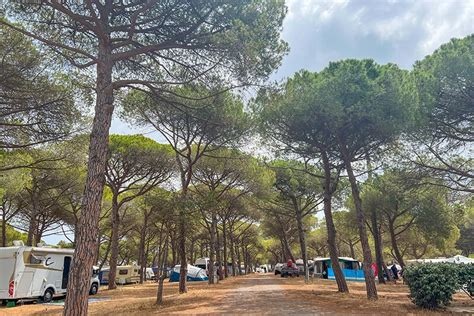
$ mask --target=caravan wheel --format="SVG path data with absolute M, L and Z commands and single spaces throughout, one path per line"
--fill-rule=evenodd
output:
M 52 301 L 53 300 L 54 292 L 51 288 L 48 288 L 45 292 L 43 298 L 42 296 L 42 300 L 44 303 L 48 303 Z
M 90 289 L 90 290 L 89 294 L 92 295 L 96 295 L 98 292 L 98 285 L 95 283 L 93 283 Z

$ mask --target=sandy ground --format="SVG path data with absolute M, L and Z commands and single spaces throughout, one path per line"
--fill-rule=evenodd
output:
M 315 280 L 309 284 L 304 284 L 302 278 L 293 278 L 287 279 L 269 274 L 254 274 L 221 281 L 218 285 L 210 286 L 203 282 L 190 282 L 188 293 L 181 295 L 177 294 L 177 284 L 165 282 L 164 305 L 159 307 L 154 305 L 157 283 L 124 286 L 112 291 L 102 289 L 95 298 L 105 300 L 89 304 L 90 315 L 109 315 L 192 314 L 211 314 L 282 315 L 303 315 L 307 314 L 318 315 L 428 315 L 455 314 L 474 315 L 474 302 L 464 294 L 455 294 L 454 301 L 448 309 L 434 312 L 421 310 L 409 301 L 407 287 L 400 284 L 378 286 L 379 300 L 373 303 L 366 299 L 364 282 L 349 282 L 350 294 L 338 294 L 335 282 L 327 280 Z M 60 315 L 63 307 L 31 303 L 13 308 L 0 308 L 0 315 Z

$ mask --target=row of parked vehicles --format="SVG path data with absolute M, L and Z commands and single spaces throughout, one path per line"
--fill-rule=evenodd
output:
M 313 276 L 328 279 L 335 279 L 332 263 L 330 258 L 318 257 L 307 261 L 309 274 Z M 344 275 L 347 280 L 358 281 L 364 281 L 364 276 L 361 263 L 355 259 L 347 257 L 338 257 L 338 263 L 341 268 Z M 286 263 L 276 263 L 274 270 L 275 275 L 280 275 L 283 277 L 304 275 L 304 263 L 302 259 L 297 259 L 294 263 L 290 262 Z
M 9 301 L 14 302 L 21 299 L 39 299 L 43 302 L 51 302 L 54 296 L 59 295 L 65 295 L 67 287 L 74 250 L 70 249 L 60 249 L 44 247 L 34 247 L 24 246 L 22 242 L 15 241 L 14 247 L 4 247 L 0 248 L 0 302 L 5 303 Z M 90 294 L 93 295 L 97 294 L 100 284 L 98 267 L 93 267 L 92 276 L 90 282 Z
M 38 300 L 45 303 L 51 302 L 55 296 L 64 296 L 66 293 L 74 250 L 48 247 L 36 247 L 24 246 L 22 241 L 15 241 L 13 247 L 0 247 L 0 303 L 6 304 L 9 302 L 15 302 L 19 300 Z M 140 276 L 140 267 L 135 265 L 117 266 L 116 283 L 121 285 L 135 283 L 139 282 Z M 99 271 L 99 267 L 94 266 L 91 274 L 89 295 L 94 295 L 98 293 L 101 284 L 108 284 L 109 280 L 108 275 L 110 270 L 107 266 Z M 150 280 L 156 279 L 155 275 L 156 269 L 151 268 L 147 268 L 145 272 L 145 279 Z

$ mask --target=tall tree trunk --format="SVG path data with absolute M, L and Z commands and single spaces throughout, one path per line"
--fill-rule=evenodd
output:
M 300 243 L 301 252 L 304 266 L 304 275 L 305 283 L 309 283 L 309 270 L 307 265 L 308 259 L 306 246 L 306 242 L 304 229 L 302 220 L 302 215 L 300 210 L 298 209 L 296 212 L 297 225 L 299 241 Z M 298 206 L 295 207 L 299 208 Z
M 175 236 L 173 237 L 169 237 L 172 238 L 171 246 L 172 254 L 172 266 L 174 267 L 177 263 L 177 244 Z
M 214 263 L 216 262 L 216 230 L 215 219 L 214 215 L 212 215 L 210 229 L 210 260 L 208 270 L 208 283 L 210 284 L 214 284 L 215 282 L 214 274 L 215 272 L 215 267 Z
M 164 281 L 166 277 L 166 272 L 168 253 L 168 235 L 166 235 L 165 239 L 165 243 L 163 248 L 163 255 L 160 263 L 158 266 L 159 271 L 158 274 L 158 284 L 157 297 L 156 304 L 158 305 L 162 305 L 163 301 L 163 291 Z
M 363 267 L 366 285 L 367 297 L 372 300 L 377 300 L 377 289 L 376 289 L 374 276 L 371 267 L 372 261 L 372 255 L 369 243 L 368 238 L 365 222 L 365 217 L 362 208 L 362 203 L 356 178 L 353 171 L 350 159 L 348 156 L 345 148 L 343 148 L 342 151 L 344 157 L 344 161 L 350 184 L 351 184 L 352 194 L 356 211 L 357 222 L 363 254 Z
M 90 279 L 95 256 L 93 252 L 97 247 L 100 209 L 105 181 L 105 174 L 108 145 L 108 139 L 114 106 L 112 75 L 113 62 L 111 58 L 111 51 L 110 38 L 100 39 L 97 67 L 96 99 L 95 114 L 90 139 L 87 176 L 82 205 L 82 211 L 79 222 L 76 246 L 68 285 L 64 311 L 64 315 L 71 316 L 86 316 L 88 308 L 88 294 L 90 287 Z
M 237 269 L 238 275 L 242 275 L 241 262 L 242 264 L 242 258 L 239 245 L 237 240 L 235 247 L 236 254 L 237 258 Z
M 400 251 L 398 245 L 396 238 L 396 235 L 394 225 L 394 221 L 390 219 L 388 221 L 388 225 L 391 242 L 392 248 L 398 262 L 402 268 L 403 270 L 405 267 L 405 263 Z
M 351 258 L 355 258 L 356 257 L 355 252 L 354 245 L 351 240 L 349 243 L 350 252 L 351 254 Z
M 140 233 L 139 252 L 140 275 L 140 284 L 143 284 L 144 280 L 144 276 L 146 267 L 145 249 L 146 230 L 148 223 L 148 215 L 146 211 L 145 211 L 143 215 L 144 215 L 144 220 L 142 229 Z
M 379 284 L 386 284 L 385 280 L 383 276 L 383 268 L 384 264 L 383 261 L 382 242 L 382 238 L 381 233 L 379 229 L 378 222 L 377 213 L 375 208 L 372 207 L 370 217 L 371 215 L 372 234 L 373 234 L 375 250 L 377 270 L 378 270 L 378 278 Z M 369 154 L 366 152 L 366 156 L 368 175 L 368 182 L 371 183 L 373 173 Z
M 229 235 L 230 245 L 229 243 L 231 259 L 232 263 L 232 275 L 234 278 L 237 274 L 236 256 L 235 247 L 234 238 L 232 230 L 232 226 L 231 224 Z
M 289 258 L 288 257 L 286 253 L 286 248 L 284 244 L 284 242 L 282 238 L 280 238 L 281 250 L 281 255 L 282 257 L 280 259 L 281 262 L 287 262 L 285 261 Z
M 186 222 L 185 218 L 186 218 L 184 210 L 183 211 L 181 207 L 179 225 L 179 240 L 178 238 L 179 245 L 178 249 L 180 262 L 180 270 L 179 289 L 179 293 L 187 293 L 187 287 L 186 283 L 187 279 L 187 269 L 186 246 Z
M 5 219 L 5 215 L 3 215 L 2 220 L 2 247 L 6 247 L 7 243 L 7 233 L 6 235 L 7 224 Z
M 116 276 L 117 266 L 119 251 L 119 225 L 120 221 L 119 214 L 118 193 L 114 191 L 112 199 L 112 207 L 111 211 L 112 221 L 111 226 L 112 224 L 111 247 L 111 257 L 109 263 L 110 268 L 108 276 L 108 290 L 116 289 Z
M 384 264 L 383 259 L 382 244 L 381 235 L 379 230 L 376 211 L 375 210 L 371 210 L 371 219 L 372 229 L 374 241 L 376 259 L 376 263 L 378 271 L 378 278 L 379 284 L 386 284 L 385 280 L 383 276 L 383 268 Z
M 223 220 L 223 227 L 222 231 L 223 239 L 223 253 L 224 271 L 224 277 L 227 278 L 228 278 L 228 263 L 227 244 L 227 237 L 226 222 L 227 221 Z
M 242 241 L 242 246 L 241 244 L 242 249 L 242 253 L 244 265 L 244 274 L 248 274 L 249 270 L 248 269 L 248 256 L 246 246 L 245 246 Z
M 188 186 L 191 179 L 192 171 L 188 165 L 188 169 L 182 170 L 180 175 L 181 179 L 181 186 L 182 186 L 179 216 L 179 225 L 178 252 L 180 263 L 179 291 L 180 294 L 187 292 L 187 267 L 186 244 L 186 238 L 187 230 L 186 232 L 187 204 L 187 200 Z M 179 155 L 180 154 L 176 153 L 176 158 L 179 163 L 180 160 Z
M 285 247 L 287 253 L 292 261 L 294 262 L 296 261 L 291 250 L 291 248 L 289 244 L 288 239 L 285 232 L 283 231 L 282 233 L 283 243 Z M 285 258 L 285 262 L 287 259 L 289 258 Z
M 222 266 L 222 259 L 221 244 L 221 240 L 219 232 L 217 225 L 217 220 L 216 223 L 216 256 L 217 266 L 218 280 L 223 280 L 224 278 Z
M 339 265 L 339 255 L 338 250 L 336 244 L 336 240 L 337 234 L 333 220 L 332 211 L 332 195 L 334 191 L 335 187 L 332 180 L 331 170 L 328 155 L 323 151 L 322 156 L 325 176 L 324 177 L 324 195 L 323 199 L 325 220 L 326 222 L 328 239 L 327 242 L 329 253 L 337 285 L 338 285 L 338 291 L 344 293 L 348 293 L 349 291 L 343 272 Z
M 192 265 L 195 261 L 195 246 L 196 240 L 193 239 L 191 242 L 190 248 L 189 251 L 190 256 L 189 259 Z
M 110 252 L 111 244 L 110 240 L 107 244 L 107 247 L 105 253 L 104 258 L 100 264 L 99 266 L 99 270 L 101 270 L 107 260 L 108 256 Z
M 35 244 L 34 237 L 37 224 L 36 223 L 36 216 L 32 216 L 30 220 L 28 232 L 27 239 L 27 246 L 35 246 Z

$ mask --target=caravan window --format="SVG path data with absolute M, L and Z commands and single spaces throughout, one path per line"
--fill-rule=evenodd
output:
M 119 271 L 119 275 L 127 275 L 128 274 L 128 270 L 122 270 L 124 269 L 120 270 Z
M 45 260 L 44 256 L 40 256 L 32 254 L 30 256 L 30 262 L 28 263 L 33 264 L 40 264 Z

